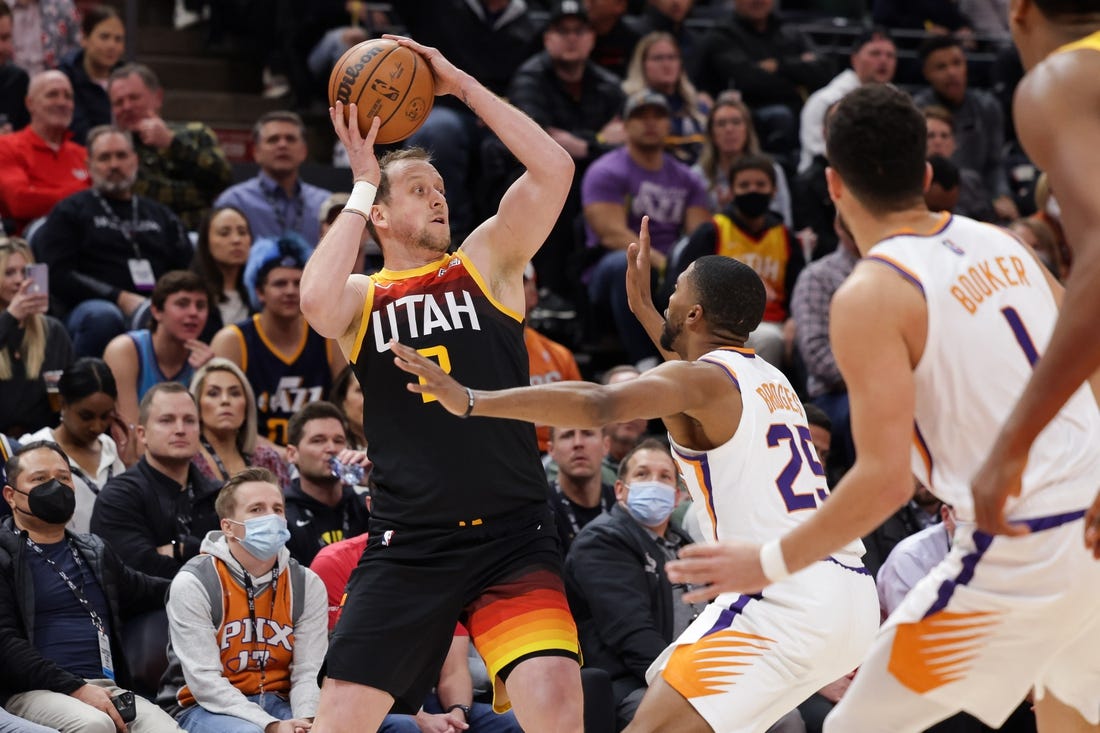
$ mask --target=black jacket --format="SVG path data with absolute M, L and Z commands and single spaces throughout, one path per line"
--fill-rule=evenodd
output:
M 616 704 L 632 691 L 646 686 L 645 671 L 673 639 L 675 614 L 672 588 L 665 572 L 665 553 L 643 527 L 620 505 L 616 504 L 609 512 L 588 523 L 577 536 L 566 558 L 564 578 L 569 603 L 578 628 L 585 664 L 606 670 L 611 677 Z M 691 541 L 671 525 L 666 533 L 675 536 L 685 544 Z
M 320 549 L 329 544 L 360 535 L 367 531 L 370 515 L 366 505 L 365 496 L 358 493 L 353 487 L 344 485 L 341 502 L 334 507 L 329 507 L 302 491 L 299 479 L 295 479 L 285 494 L 285 514 L 291 537 L 286 545 L 292 557 L 304 566 L 309 566 Z
M 580 99 L 575 99 L 555 73 L 548 53 L 542 51 L 526 61 L 516 73 L 509 90 L 509 100 L 543 128 L 554 127 L 563 129 L 588 142 L 588 157 L 578 161 L 575 181 L 579 182 L 584 168 L 593 160 L 614 147 L 597 142 L 596 135 L 609 122 L 622 112 L 624 97 L 617 77 L 591 62 L 587 62 L 581 85 Z
M 112 119 L 111 105 L 106 90 L 90 78 L 84 67 L 84 50 L 77 50 L 63 59 L 58 68 L 68 77 L 73 87 L 74 111 L 72 122 L 69 129 L 73 132 L 75 142 L 85 146 L 88 133 L 93 127 L 111 123 Z M 121 61 L 114 68 L 122 66 Z
M 0 704 L 16 693 L 34 690 L 45 690 L 69 694 L 85 684 L 84 679 L 70 673 L 52 661 L 41 656 L 34 645 L 35 601 L 32 573 L 28 572 L 24 553 L 30 551 L 25 542 L 26 532 L 14 533 L 14 520 L 9 516 L 0 521 L 0 660 Z M 117 684 L 124 688 L 130 687 L 129 673 L 123 653 L 120 634 L 124 617 L 163 607 L 169 582 L 131 570 L 95 535 L 66 532 L 98 581 L 110 608 L 110 637 Z
M 765 30 L 760 32 L 734 14 L 728 19 L 712 27 L 702 40 L 699 58 L 698 86 L 714 96 L 726 89 L 739 89 L 745 103 L 751 108 L 768 105 L 784 105 L 796 110 L 801 107 L 804 97 L 828 83 L 834 75 L 832 64 L 820 55 L 813 61 L 802 61 L 801 54 L 817 51 L 803 32 L 780 22 L 775 15 L 770 16 Z M 771 57 L 779 63 L 774 74 L 759 67 L 757 63 Z
M 82 301 L 95 298 L 116 302 L 120 291 L 137 292 L 127 261 L 135 257 L 134 247 L 119 229 L 119 222 L 129 226 L 133 217 L 131 202 L 104 198 L 114 215 L 110 217 L 94 190 L 85 190 L 64 198 L 56 204 L 35 236 L 34 249 L 39 261 L 49 264 L 51 307 L 56 315 L 63 318 Z M 193 256 L 193 249 L 178 218 L 166 207 L 149 199 L 137 196 L 137 230 L 133 238 L 142 258 L 148 259 L 157 279 L 171 270 L 187 269 Z
M 136 464 L 107 482 L 95 502 L 90 525 L 91 531 L 106 540 L 114 551 L 132 568 L 162 578 L 172 579 L 185 561 L 198 554 L 201 543 L 208 532 L 219 529 L 219 521 L 213 504 L 221 485 L 204 477 L 193 464 L 189 468 L 188 478 L 192 492 L 182 491 L 180 486 L 148 464 L 144 457 Z M 182 548 L 176 558 L 158 554 L 156 548 L 176 541 Z
M 13 63 L 0 64 L 0 117 L 6 117 L 15 132 L 20 130 L 29 123 L 29 114 L 25 105 L 25 99 L 29 84 L 29 76 L 25 71 Z

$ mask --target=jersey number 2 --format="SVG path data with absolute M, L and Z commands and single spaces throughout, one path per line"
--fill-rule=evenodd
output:
M 435 358 L 443 371 L 449 374 L 451 371 L 451 364 L 448 351 L 445 346 L 439 345 L 439 346 L 417 349 L 417 353 L 427 358 Z M 421 396 L 425 404 L 438 400 L 435 395 L 428 393 L 422 393 Z M 420 384 L 424 384 L 425 380 L 421 376 L 418 380 Z
M 789 461 L 776 479 L 776 484 L 788 511 L 792 512 L 816 508 L 818 499 L 824 501 L 828 496 L 828 491 L 823 488 L 816 489 L 816 498 L 814 492 L 799 493 L 794 490 L 794 483 L 806 464 L 816 477 L 825 477 L 824 467 L 816 458 L 809 429 L 804 426 L 796 426 L 797 438 L 793 432 L 790 425 L 780 423 L 771 425 L 767 434 L 767 441 L 770 448 L 778 447 L 783 440 L 787 442 L 790 455 Z

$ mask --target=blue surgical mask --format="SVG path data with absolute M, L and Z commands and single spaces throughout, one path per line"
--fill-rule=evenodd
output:
M 288 529 L 285 517 L 277 514 L 270 514 L 259 517 L 255 517 L 242 522 L 227 520 L 236 524 L 242 524 L 245 528 L 245 537 L 239 541 L 243 548 L 258 560 L 265 561 L 275 557 L 289 539 L 291 535 Z
M 667 484 L 651 481 L 629 483 L 629 493 L 626 500 L 626 505 L 628 509 L 638 522 L 647 527 L 656 527 L 668 520 L 675 506 L 676 494 L 676 488 Z

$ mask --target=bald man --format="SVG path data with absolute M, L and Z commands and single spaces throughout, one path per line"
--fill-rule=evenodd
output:
M 30 124 L 19 132 L 0 136 L 0 213 L 9 232 L 20 233 L 28 223 L 47 214 L 58 201 L 71 194 L 87 188 L 90 184 L 85 147 L 71 142 L 68 128 L 72 120 L 74 104 L 71 83 L 63 73 L 51 70 L 39 73 L 30 80 L 25 104 L 30 115 Z

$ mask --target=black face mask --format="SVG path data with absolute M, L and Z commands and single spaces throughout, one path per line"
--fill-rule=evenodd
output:
M 771 204 L 772 195 L 760 192 L 750 192 L 736 195 L 733 199 L 733 204 L 739 213 L 750 219 L 758 218 L 766 212 Z
M 66 524 L 74 514 L 76 501 L 74 489 L 54 479 L 33 487 L 28 492 L 16 491 L 27 496 L 30 510 L 29 514 L 49 524 Z

